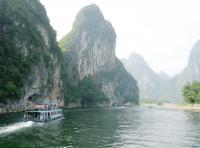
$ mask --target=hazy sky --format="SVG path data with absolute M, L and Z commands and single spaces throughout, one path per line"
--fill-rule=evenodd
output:
M 127 58 L 132 52 L 136 52 L 142 55 L 152 68 L 157 72 L 161 70 L 166 72 L 171 75 L 172 75 L 178 72 L 186 66 L 190 50 L 196 41 L 200 39 L 200 0 L 40 0 L 46 8 L 51 24 L 57 32 L 57 36 L 58 40 L 64 35 L 68 33 L 72 28 L 72 24 L 78 11 L 86 5 L 93 3 L 97 4 L 100 8 L 105 18 L 111 22 L 117 34 L 117 42 L 116 53 L 118 58 Z

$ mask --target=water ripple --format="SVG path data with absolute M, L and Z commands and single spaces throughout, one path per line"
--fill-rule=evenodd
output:
M 177 148 L 181 148 L 200 147 L 200 112 L 195 112 L 173 111 L 158 109 L 150 109 L 146 107 L 133 107 L 129 108 L 113 108 L 103 109 L 71 110 L 65 110 L 64 113 L 65 118 L 61 120 L 51 122 L 43 124 L 34 124 L 25 130 L 15 130 L 6 136 L 0 136 L 0 147 L 56 147 L 81 148 L 153 148 L 166 148 L 170 147 Z M 0 135 L 3 130 L 5 131 L 8 129 L 0 127 Z

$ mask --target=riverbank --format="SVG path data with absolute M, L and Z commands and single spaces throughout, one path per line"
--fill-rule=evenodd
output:
M 200 112 L 200 104 L 192 104 L 194 105 L 188 104 L 178 104 L 168 103 L 164 103 L 158 106 L 161 106 L 159 107 L 166 109 L 181 110 L 199 110 Z
M 76 102 L 74 103 L 66 103 L 65 105 L 61 104 L 57 106 L 60 108 L 69 109 L 84 109 L 88 108 L 86 109 L 95 108 L 101 108 L 118 107 L 128 107 L 137 106 L 138 104 L 131 103 L 119 104 L 115 103 L 117 104 L 112 104 L 108 103 L 93 105 L 92 106 L 90 105 L 86 106 L 88 105 L 83 106 L 80 102 Z M 10 103 L 8 104 L 0 104 L 0 115 L 11 113 L 23 112 L 28 110 L 32 110 L 33 108 L 30 106 L 23 106 L 23 104 L 18 105 L 17 103 Z

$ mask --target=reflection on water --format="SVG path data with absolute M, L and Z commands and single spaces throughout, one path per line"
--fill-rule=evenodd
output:
M 25 128 L 22 130 L 17 130 L 8 134 L 2 134 L 2 126 L 0 129 L 0 147 L 63 147 L 86 148 L 106 147 L 121 148 L 131 148 L 136 147 L 140 148 L 144 147 L 151 148 L 159 147 L 163 148 L 167 147 L 177 148 L 200 147 L 200 112 L 190 112 L 170 110 L 166 110 L 143 107 L 132 107 L 130 108 L 116 108 L 98 109 L 76 110 L 64 110 L 64 119 L 58 120 L 43 124 L 34 123 L 29 128 Z M 1 120 L 0 124 L 3 125 L 3 122 L 9 124 L 8 121 Z M 3 126 L 4 129 L 14 125 L 14 124 Z

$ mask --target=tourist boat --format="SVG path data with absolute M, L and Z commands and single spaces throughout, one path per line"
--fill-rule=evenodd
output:
M 42 105 L 37 105 L 33 110 L 27 111 L 25 112 L 24 119 L 25 123 L 26 121 L 43 122 L 45 122 L 58 119 L 62 118 L 63 114 L 62 116 L 62 109 L 59 109 L 54 106 Z

